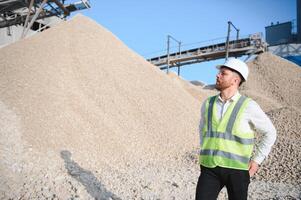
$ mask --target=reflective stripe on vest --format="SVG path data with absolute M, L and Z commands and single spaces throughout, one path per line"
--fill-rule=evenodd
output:
M 217 150 L 212 150 L 204 149 L 206 150 L 202 150 L 202 155 L 219 156 L 225 157 L 233 160 L 237 160 L 244 163 L 248 163 L 249 162 L 249 158 L 238 155 L 231 153 L 223 151 Z
M 233 135 L 233 128 L 239 112 L 243 104 L 247 98 L 248 97 L 242 96 L 241 96 L 234 106 L 230 116 L 227 122 L 226 128 L 224 132 L 218 131 L 213 131 L 212 129 L 213 113 L 213 107 L 215 100 L 219 97 L 215 96 L 217 97 L 211 97 L 209 100 L 209 104 L 207 110 L 207 130 L 205 134 L 204 133 L 204 138 L 210 138 L 214 139 L 214 138 L 226 140 L 236 142 L 240 144 L 241 145 L 252 145 L 252 148 L 254 143 L 254 138 L 242 138 L 236 135 Z M 237 166 L 229 166 L 230 167 L 242 169 L 247 169 L 249 160 L 249 156 L 246 156 L 238 155 L 232 152 L 228 152 L 218 149 L 212 149 L 208 148 L 210 149 L 202 149 L 200 153 L 201 156 L 218 156 L 226 158 L 232 160 L 231 163 L 239 161 L 240 162 L 245 164 L 237 164 Z M 203 161 L 206 162 L 214 162 L 214 158 L 211 158 L 211 161 Z M 202 160 L 201 163 L 202 164 Z
M 252 144 L 254 143 L 254 139 L 248 139 L 239 137 L 234 135 L 230 132 L 218 132 L 210 131 L 212 132 L 207 132 L 206 137 L 216 138 L 220 138 L 228 140 L 230 140 L 238 142 L 242 144 Z

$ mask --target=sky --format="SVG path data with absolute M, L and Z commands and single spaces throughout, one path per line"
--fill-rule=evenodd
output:
M 225 41 L 227 33 L 228 21 L 231 21 L 240 31 L 241 37 L 254 33 L 261 32 L 265 35 L 265 27 L 277 22 L 281 23 L 294 20 L 296 23 L 296 0 L 206 0 L 125 0 L 112 0 L 108 1 L 96 0 L 90 0 L 91 9 L 81 11 L 82 14 L 91 18 L 101 25 L 109 30 L 127 45 L 131 49 L 145 58 L 149 58 L 161 55 L 166 54 L 167 42 L 167 34 L 182 42 L 183 45 L 182 50 L 203 46 L 210 43 Z M 215 82 L 215 76 L 217 72 L 215 65 L 224 63 L 224 59 L 206 62 L 181 67 L 181 76 L 187 80 L 198 80 L 210 84 Z M 171 44 L 175 51 L 177 43 L 173 42 Z M 233 29 L 231 36 L 235 37 L 236 33 Z

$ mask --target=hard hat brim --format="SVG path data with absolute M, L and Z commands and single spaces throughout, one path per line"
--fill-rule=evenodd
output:
M 216 68 L 219 69 L 223 66 L 225 65 L 217 65 Z
M 217 65 L 216 67 L 218 70 L 222 67 L 224 67 L 239 74 L 241 77 L 243 82 L 246 81 L 245 79 L 240 72 L 235 69 L 234 69 L 231 67 L 229 67 L 225 65 Z

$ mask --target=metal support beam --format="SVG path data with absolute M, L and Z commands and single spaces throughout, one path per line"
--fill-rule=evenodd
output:
M 241 30 L 237 29 L 237 33 L 236 40 L 239 40 L 239 31 Z
M 178 47 L 179 55 L 179 59 L 181 56 L 181 40 L 179 43 L 179 49 Z M 178 76 L 180 76 L 180 66 L 178 63 Z
M 11 27 L 7 27 L 7 35 L 9 36 L 13 35 L 11 33 Z
M 31 14 L 31 10 L 34 2 L 34 0 L 31 0 L 28 8 L 28 13 L 26 17 L 25 24 L 24 22 L 24 26 L 21 36 L 21 38 L 24 38 L 25 35 L 24 34 L 28 24 L 29 18 Z
M 24 37 L 25 37 L 31 27 L 38 17 L 40 13 L 41 12 L 43 7 L 47 2 L 49 0 L 43 0 L 42 4 L 40 6 L 31 20 L 28 26 L 27 26 L 25 31 L 24 32 L 23 38 Z
M 226 53 L 225 58 L 228 59 L 229 53 L 229 42 L 230 38 L 231 26 L 237 31 L 236 38 L 237 42 L 239 39 L 239 29 L 235 27 L 233 23 L 230 21 L 228 21 L 228 29 L 227 33 L 226 46 Z
M 167 75 L 169 72 L 169 66 L 170 62 L 169 64 L 170 60 L 169 57 L 170 55 L 169 54 L 170 42 L 170 38 L 168 34 L 167 39 Z
M 226 47 L 226 53 L 225 58 L 228 59 L 229 53 L 229 47 L 230 33 L 231 30 L 230 21 L 228 21 L 228 28 L 227 32 Z
M 170 39 L 172 39 L 179 44 L 179 53 L 181 56 L 181 50 L 180 52 L 181 48 L 181 41 L 179 41 L 170 35 L 168 35 L 167 38 L 167 74 L 169 73 L 170 63 Z

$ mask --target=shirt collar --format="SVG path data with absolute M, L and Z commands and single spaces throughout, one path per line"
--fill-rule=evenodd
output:
M 238 100 L 240 96 L 241 96 L 239 92 L 238 91 L 227 101 L 232 102 Z M 224 102 L 221 97 L 219 93 L 218 98 L 218 99 L 220 102 Z

